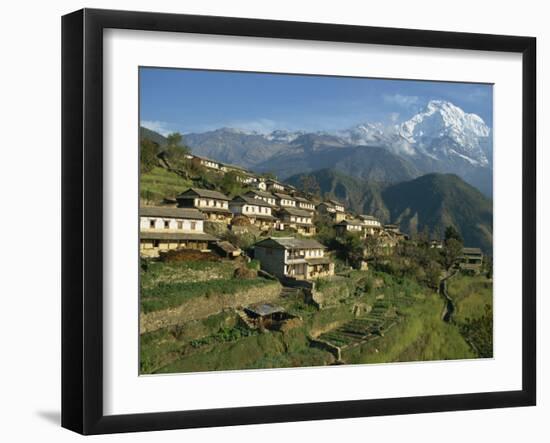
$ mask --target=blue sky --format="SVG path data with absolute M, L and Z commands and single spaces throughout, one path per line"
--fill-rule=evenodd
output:
M 229 127 L 266 132 L 276 129 L 336 132 L 364 122 L 396 123 L 406 120 L 423 108 L 430 99 L 448 100 L 467 112 L 478 114 L 492 128 L 492 85 L 478 84 L 339 77 L 249 73 L 155 68 L 140 68 L 140 120 L 142 125 L 165 134 L 176 131 L 184 133 L 208 131 L 222 127 Z

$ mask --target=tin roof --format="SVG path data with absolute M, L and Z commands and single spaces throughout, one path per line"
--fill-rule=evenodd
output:
M 245 311 L 259 316 L 263 316 L 270 315 L 276 313 L 284 312 L 284 308 L 279 306 L 268 303 L 258 303 L 249 306 L 245 308 Z

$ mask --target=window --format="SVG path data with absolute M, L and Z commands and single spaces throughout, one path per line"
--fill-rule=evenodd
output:
M 182 221 L 178 221 L 177 224 L 177 229 L 181 229 L 179 230 L 183 229 L 183 223 Z
M 166 221 L 165 219 L 164 223 L 164 227 L 165 229 L 169 229 L 169 223 L 170 225 L 169 221 Z
M 156 228 L 155 227 L 155 219 L 150 219 L 149 223 L 149 227 L 152 229 Z
M 196 222 L 191 222 L 190 225 L 191 230 L 196 230 Z

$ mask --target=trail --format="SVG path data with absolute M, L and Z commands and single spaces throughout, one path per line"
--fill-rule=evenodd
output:
M 455 275 L 459 271 L 454 271 L 441 279 L 439 286 L 439 292 L 442 297 L 446 300 L 445 308 L 442 317 L 443 321 L 448 322 L 452 321 L 452 316 L 455 311 L 455 305 L 451 297 L 449 296 L 447 288 L 447 281 Z

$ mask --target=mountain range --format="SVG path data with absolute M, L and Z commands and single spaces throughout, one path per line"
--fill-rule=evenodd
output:
M 243 167 L 256 172 L 273 172 L 282 180 L 299 188 L 304 175 L 313 176 L 319 185 L 321 193 L 342 200 L 353 212 L 376 215 L 383 223 L 397 223 L 403 231 L 412 234 L 428 229 L 432 233 L 442 233 L 447 226 L 452 225 L 459 229 L 467 246 L 478 246 L 491 253 L 492 245 L 492 131 L 479 116 L 467 113 L 450 102 L 433 100 L 421 111 L 405 122 L 388 126 L 377 123 L 365 123 L 337 133 L 276 130 L 266 134 L 232 128 L 223 128 L 202 133 L 184 134 L 184 141 L 196 155 Z M 140 137 L 150 139 L 162 146 L 166 144 L 166 138 L 146 128 L 140 128 Z
M 456 174 L 488 196 L 492 196 L 492 131 L 478 115 L 465 112 L 448 101 L 432 100 L 419 112 L 409 119 L 399 124 L 386 125 L 369 122 L 360 124 L 349 129 L 333 133 L 277 130 L 267 134 L 233 128 L 223 128 L 202 133 L 184 134 L 184 140 L 194 153 L 223 162 L 239 165 L 260 172 L 273 172 L 282 180 L 296 174 L 327 168 L 331 168 L 364 180 L 394 183 L 434 172 Z

